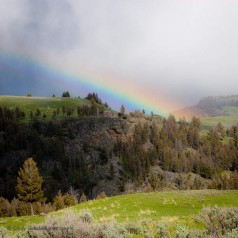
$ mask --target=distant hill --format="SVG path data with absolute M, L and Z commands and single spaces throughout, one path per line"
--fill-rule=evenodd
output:
M 190 118 L 194 116 L 202 118 L 209 117 L 231 116 L 238 116 L 238 98 L 237 94 L 232 96 L 223 96 L 211 97 L 211 96 L 203 98 L 199 101 L 197 105 L 189 107 L 184 108 L 173 113 L 174 115 L 178 117 L 183 115 L 187 118 Z

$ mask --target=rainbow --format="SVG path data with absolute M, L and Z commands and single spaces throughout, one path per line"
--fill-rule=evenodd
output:
M 65 71 L 57 67 L 50 65 L 46 65 L 43 63 L 21 55 L 17 55 L 4 52 L 0 52 L 0 62 L 1 64 L 5 63 L 9 64 L 17 70 L 22 72 L 27 75 L 31 75 L 32 70 L 37 74 L 38 72 L 41 76 L 45 86 L 52 84 L 53 85 L 58 85 L 62 86 L 62 90 L 69 88 L 67 87 L 78 89 L 84 89 L 85 92 L 97 92 L 104 102 L 106 99 L 110 106 L 114 107 L 118 110 L 121 104 L 125 105 L 126 109 L 134 110 L 137 109 L 141 110 L 144 109 L 148 113 L 152 112 L 161 116 L 167 117 L 170 110 L 172 104 L 165 100 L 157 97 L 153 97 L 149 92 L 141 91 L 136 89 L 135 85 L 123 85 L 121 84 L 113 85 L 112 81 L 113 75 L 93 76 L 87 76 L 91 74 L 89 73 L 84 75 L 81 73 L 74 73 Z

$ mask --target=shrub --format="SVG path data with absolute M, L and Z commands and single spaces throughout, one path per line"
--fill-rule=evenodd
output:
M 10 238 L 11 236 L 9 230 L 5 228 L 0 226 L 0 237 L 3 238 Z
M 100 200 L 101 198 L 100 194 L 99 193 L 96 197 L 96 200 Z
M 227 234 L 227 238 L 237 238 L 238 236 L 238 228 L 234 229 L 230 232 Z
M 22 201 L 19 201 L 17 210 L 17 214 L 20 216 L 26 216 L 31 214 L 31 212 L 30 205 Z
M 74 195 L 66 194 L 63 196 L 64 204 L 66 207 L 73 206 L 77 204 L 77 199 Z
M 107 197 L 106 193 L 104 191 L 100 193 L 96 196 L 96 200 L 102 199 Z
M 64 202 L 64 198 L 61 192 L 62 191 L 58 191 L 57 195 L 54 197 L 53 201 L 53 205 L 56 210 L 63 209 L 65 206 Z
M 34 204 L 33 202 L 33 207 L 35 214 L 39 214 L 43 212 L 42 207 L 40 202 L 35 202 Z
M 105 226 L 102 232 L 104 238 L 129 238 L 134 236 L 128 232 L 123 225 L 117 222 L 113 221 L 105 225 Z
M 175 233 L 175 238 L 206 238 L 207 236 L 205 232 L 204 231 L 194 230 L 190 230 L 183 226 L 177 226 Z
M 107 196 L 105 192 L 104 191 L 102 192 L 98 195 L 102 198 L 106 198 Z
M 17 212 L 18 212 L 19 200 L 14 197 L 11 202 L 9 212 L 9 216 L 17 216 L 18 215 Z
M 10 204 L 8 200 L 2 197 L 0 197 L 0 217 L 5 217 L 9 216 Z
M 84 237 L 91 238 L 97 238 L 102 237 L 100 226 L 95 224 L 90 224 L 92 219 L 92 215 L 88 212 L 83 211 L 79 213 L 71 209 L 67 209 L 62 216 L 53 215 L 51 216 L 46 216 L 46 219 L 44 223 L 35 226 L 34 228 L 40 228 L 38 229 L 33 229 L 29 230 L 30 237 L 38 238 L 47 237 L 53 237 L 62 238 L 69 237 L 86 238 Z M 45 229 L 39 229 L 43 227 Z
M 126 230 L 130 232 L 132 234 L 139 234 L 143 233 L 143 229 L 139 224 L 133 223 L 126 223 L 125 226 Z
M 46 203 L 48 204 L 43 204 L 42 207 L 42 212 L 45 213 L 49 213 L 55 211 L 55 210 L 52 204 L 50 203 Z
M 170 236 L 170 234 L 168 230 L 167 226 L 164 225 L 164 224 L 160 224 L 157 226 L 158 232 L 159 233 L 157 233 L 159 238 L 169 238 Z
M 87 198 L 84 193 L 83 193 L 81 197 L 80 198 L 80 203 L 86 202 L 87 200 Z
M 207 229 L 209 234 L 214 237 L 219 237 L 227 235 L 227 233 L 231 232 L 238 227 L 238 208 L 223 208 L 213 207 L 215 208 L 205 207 L 207 208 L 203 208 L 200 214 L 200 220 L 203 222 Z
M 93 217 L 91 213 L 87 210 L 82 210 L 79 214 L 79 218 L 82 222 L 89 223 L 93 221 Z

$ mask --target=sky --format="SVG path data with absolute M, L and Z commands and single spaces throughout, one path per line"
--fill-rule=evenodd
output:
M 24 94 L 29 91 L 36 95 L 49 96 L 54 93 L 59 94 L 65 89 L 71 91 L 74 97 L 83 93 L 97 85 L 105 86 L 110 93 L 100 96 L 109 101 L 114 92 L 129 102 L 132 99 L 149 103 L 165 111 L 173 111 L 185 106 L 196 104 L 202 97 L 237 94 L 238 78 L 238 32 L 237 28 L 238 16 L 238 1 L 232 0 L 89 0 L 0 0 L 0 59 L 2 53 L 12 56 L 0 61 L 0 94 Z M 43 65 L 41 70 L 29 64 L 24 66 L 24 70 L 20 70 L 10 58 L 15 56 Z M 67 75 L 90 80 L 90 84 L 84 87 L 78 78 L 78 84 L 72 83 L 72 79 L 67 79 Z M 58 72 L 53 75 L 46 75 L 45 68 Z M 56 80 L 63 74 L 63 82 Z M 44 80 L 53 76 L 54 80 L 50 79 L 48 83 Z

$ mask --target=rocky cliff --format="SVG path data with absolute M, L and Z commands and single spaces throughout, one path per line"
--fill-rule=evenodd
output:
M 32 156 L 36 161 L 41 174 L 44 180 L 44 189 L 47 196 L 51 199 L 59 189 L 66 191 L 71 185 L 83 192 L 87 193 L 92 196 L 103 188 L 98 184 L 103 184 L 107 193 L 118 193 L 115 184 L 119 175 L 117 174 L 118 168 L 116 159 L 112 156 L 115 143 L 128 140 L 133 134 L 134 123 L 120 118 L 92 117 L 84 117 L 86 118 L 64 120 L 59 122 L 52 122 L 44 123 L 36 121 L 31 124 L 19 124 L 12 139 L 6 131 L 1 132 L 1 144 L 2 148 L 0 156 L 0 170 L 1 174 L 0 178 L 1 182 L 0 191 L 1 196 L 12 198 L 15 194 L 15 189 L 17 173 L 24 160 Z M 105 186 L 105 181 L 109 181 L 108 186 Z M 10 145 L 7 141 L 11 141 Z

